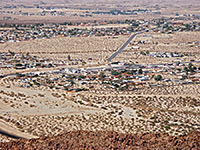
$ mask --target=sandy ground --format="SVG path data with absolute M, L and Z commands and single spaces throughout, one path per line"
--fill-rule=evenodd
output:
M 122 43 L 125 42 L 128 37 L 129 36 L 121 36 L 117 38 L 107 37 L 83 37 L 79 38 L 74 37 L 70 38 L 71 37 L 61 38 L 45 39 L 41 40 L 27 41 L 16 43 L 1 44 L 0 47 L 1 52 L 6 52 L 9 50 L 11 50 L 17 53 L 22 53 L 26 54 L 28 52 L 32 55 L 40 56 L 41 57 L 58 59 L 63 60 L 67 60 L 67 56 L 70 55 L 72 59 L 82 59 L 86 61 L 87 61 L 88 58 L 93 58 L 92 62 L 100 62 L 117 50 Z
M 175 135 L 187 133 L 194 129 L 199 130 L 199 99 L 198 94 L 193 94 L 197 96 L 190 96 L 189 93 L 185 93 L 181 90 L 173 95 L 173 94 L 166 95 L 160 88 L 149 90 L 147 87 L 146 92 L 142 93 L 146 89 L 141 89 L 134 91 L 121 91 L 121 92 L 113 90 L 105 89 L 98 87 L 94 90 L 90 90 L 86 92 L 74 93 L 67 93 L 62 90 L 50 89 L 46 87 L 21 88 L 17 83 L 9 79 L 2 79 L 1 82 L 0 92 L 1 102 L 0 104 L 1 122 L 6 122 L 8 126 L 10 126 L 15 129 L 26 134 L 37 136 L 48 135 L 56 135 L 65 131 L 84 130 L 96 131 L 103 130 L 112 130 L 123 133 L 159 132 L 166 132 Z M 186 85 L 185 89 L 189 88 L 190 85 Z M 6 88 L 6 85 L 10 85 L 10 88 Z M 166 130 L 167 126 L 170 126 L 170 129 Z M 171 90 L 169 85 L 169 91 L 174 91 L 176 90 Z M 180 89 L 182 88 L 178 87 L 176 88 Z
M 1 92 L 4 91 L 9 94 L 5 100 L 4 102 L 8 100 L 10 97 L 10 107 L 6 104 L 1 102 L 1 106 L 0 113 L 6 114 L 23 115 L 34 115 L 53 114 L 68 113 L 66 114 L 75 113 L 85 113 L 90 112 L 90 108 L 92 112 L 96 110 L 96 109 L 91 108 L 87 107 L 80 107 L 79 105 L 72 103 L 74 102 L 69 101 L 70 98 L 63 96 L 59 98 L 57 98 L 52 94 L 57 94 L 52 91 L 48 91 L 44 89 L 37 90 L 31 89 L 26 89 L 14 86 L 9 87 L 11 88 L 6 88 L 2 86 L 0 88 Z M 13 92 L 17 90 L 17 93 Z M 63 92 L 61 91 L 61 93 L 65 93 Z M 13 103 L 14 105 L 11 104 Z

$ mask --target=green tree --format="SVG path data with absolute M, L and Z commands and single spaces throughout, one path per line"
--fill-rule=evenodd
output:
M 188 72 L 190 70 L 186 67 L 184 67 L 185 72 Z
M 189 63 L 188 66 L 190 72 L 194 72 L 194 67 L 192 63 Z
M 76 84 L 75 83 L 72 79 L 71 84 L 72 85 Z
M 142 68 L 141 67 L 138 71 L 139 74 L 142 74 L 143 72 Z
M 161 81 L 162 80 L 162 76 L 161 75 L 157 75 L 154 79 L 157 81 Z
M 71 60 L 71 56 L 69 54 L 68 57 L 67 57 L 70 62 Z

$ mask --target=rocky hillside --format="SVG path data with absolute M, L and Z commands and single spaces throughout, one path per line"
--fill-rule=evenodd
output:
M 22 150 L 27 149 L 31 150 L 40 149 L 47 150 L 51 149 L 55 150 L 62 149 L 88 149 L 86 150 L 93 149 L 98 149 L 96 150 L 103 149 L 101 150 L 110 149 L 182 149 L 187 150 L 192 149 L 197 150 L 195 149 L 200 149 L 200 132 L 193 132 L 187 135 L 175 137 L 164 133 L 144 133 L 139 135 L 129 134 L 120 134 L 116 132 L 106 131 L 91 132 L 87 131 L 76 131 L 72 132 L 68 132 L 57 136 L 47 137 L 42 137 L 38 139 L 24 140 L 20 140 L 14 141 L 7 143 L 0 143 L 0 149 L 18 149 Z

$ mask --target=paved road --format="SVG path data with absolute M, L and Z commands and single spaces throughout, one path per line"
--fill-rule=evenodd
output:
M 6 131 L 0 129 L 0 134 L 1 134 L 10 138 L 19 139 L 25 139 L 25 138 L 17 135 L 13 133 L 10 133 Z
M 14 127 L 8 126 L 10 125 L 4 122 L 6 121 L 1 121 L 0 119 L 0 135 L 3 135 L 11 138 L 18 139 L 25 139 L 38 138 L 37 136 L 33 136 L 26 133 L 22 132 L 17 129 L 13 128 Z
M 107 59 L 107 61 L 111 61 L 112 59 L 118 55 L 118 53 L 119 53 L 124 50 L 124 49 L 132 40 L 135 36 L 144 32 L 143 30 L 143 32 L 139 32 L 132 35 L 130 37 L 119 49 L 118 51 L 117 51 L 111 56 Z

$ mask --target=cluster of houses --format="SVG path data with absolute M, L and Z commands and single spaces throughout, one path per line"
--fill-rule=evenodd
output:
M 68 26 L 58 26 L 60 27 L 52 26 L 45 26 L 47 25 L 40 27 L 42 26 L 36 27 L 38 26 L 33 27 L 33 26 L 14 28 L 0 28 L 0 43 L 13 42 L 17 42 L 29 40 L 42 39 L 57 37 L 61 36 L 62 37 L 79 37 L 98 36 L 111 36 L 124 35 L 128 35 L 132 33 L 133 32 L 138 30 L 137 28 L 135 29 L 132 27 L 119 27 L 111 28 L 113 27 L 99 28 L 84 28 L 86 29 L 80 28 L 76 28 L 70 29 L 66 27 Z
M 117 90 L 133 90 L 137 88 L 141 88 L 144 86 L 157 86 L 173 84 L 190 84 L 199 82 L 200 72 L 200 67 L 198 68 L 192 64 L 188 62 L 177 62 L 175 63 L 151 64 L 145 64 L 147 65 L 139 64 L 129 64 L 119 63 L 111 64 L 103 68 L 102 67 L 96 68 L 77 68 L 79 69 L 71 68 L 65 68 L 57 70 L 49 71 L 40 71 L 31 73 L 21 74 L 17 74 L 16 78 L 22 87 L 28 87 L 35 86 L 37 87 L 42 85 L 51 88 L 62 89 L 68 92 L 76 92 L 88 90 L 100 87 L 105 88 L 109 88 Z M 170 76 L 170 78 L 166 78 L 166 74 Z M 198 64 L 197 60 L 194 64 Z
M 36 12 L 20 11 L 22 10 L 17 11 L 3 10 L 1 12 L 0 10 L 0 14 L 10 14 L 20 16 L 73 16 L 88 17 L 92 17 L 92 15 L 87 13 L 82 12 L 84 13 L 67 12 L 65 11 L 47 10 L 43 10 L 40 12 Z
M 171 19 L 166 19 L 161 22 L 159 19 L 154 19 L 150 21 L 144 20 L 137 20 L 139 21 L 132 20 L 128 20 L 116 22 L 109 22 L 105 21 L 100 23 L 96 22 L 90 22 L 71 24 L 73 23 L 52 24 L 30 25 L 19 25 L 10 27 L 6 26 L 2 26 L 2 28 L 0 28 L 0 43 L 13 42 L 17 42 L 21 41 L 39 39 L 56 37 L 60 36 L 69 37 L 77 37 L 100 36 L 108 36 L 127 35 L 131 34 L 131 33 L 144 30 L 150 26 L 151 25 L 159 27 L 153 30 L 156 32 L 171 33 L 178 31 L 176 32 L 187 31 L 200 31 L 200 26 L 198 22 L 193 22 L 188 24 L 182 23 L 178 23 L 174 22 L 174 18 Z M 131 26 L 123 27 L 104 27 L 98 28 L 98 25 L 103 24 L 113 24 L 111 23 L 123 24 L 125 23 L 130 25 Z M 76 26 L 78 27 L 69 28 L 65 25 L 78 25 Z M 88 24 L 89 25 L 95 26 L 95 28 L 87 28 Z M 79 28 L 78 26 L 85 26 L 85 28 Z
M 166 33 L 170 33 L 168 34 L 176 32 L 193 31 L 193 32 L 196 31 L 200 31 L 200 25 L 199 23 L 194 21 L 189 23 L 179 22 L 181 21 L 176 22 L 174 18 L 173 20 L 171 20 L 166 23 L 162 26 L 161 27 L 159 23 L 158 26 L 160 27 L 159 31 L 157 28 L 157 32 Z
M 184 55 L 183 54 L 175 53 L 171 52 L 173 53 L 158 52 L 150 52 L 148 55 L 152 57 L 166 58 L 177 57 L 183 57 Z
M 66 61 L 55 61 L 48 59 L 43 58 L 34 56 L 30 56 L 29 54 L 23 55 L 19 54 L 15 54 L 15 53 L 10 51 L 10 52 L 5 53 L 3 52 L 0 53 L 0 69 L 3 68 L 11 69 L 9 68 L 18 69 L 36 68 L 49 68 L 61 66 L 65 66 L 66 65 Z

